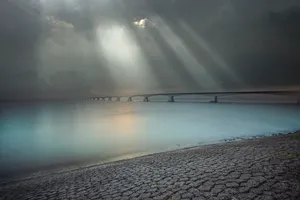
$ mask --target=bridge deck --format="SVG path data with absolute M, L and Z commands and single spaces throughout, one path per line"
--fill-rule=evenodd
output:
M 169 96 L 169 102 L 175 102 L 174 98 L 175 96 L 196 95 L 209 96 L 213 96 L 214 98 L 215 99 L 211 102 L 218 102 L 218 97 L 223 96 L 233 95 L 254 94 L 260 94 L 281 95 L 293 95 L 298 96 L 298 102 L 300 102 L 300 91 L 290 90 L 291 91 L 286 90 L 282 91 L 239 91 L 219 92 L 199 92 L 179 93 L 160 93 L 144 94 L 140 94 L 124 96 L 108 96 L 92 97 L 88 97 L 84 99 L 89 100 L 99 99 L 103 100 L 108 99 L 110 102 L 115 97 L 116 101 L 120 101 L 120 98 L 128 98 L 128 101 L 132 101 L 132 98 L 137 97 L 144 97 L 144 101 L 147 102 L 149 101 L 149 97 L 158 96 Z

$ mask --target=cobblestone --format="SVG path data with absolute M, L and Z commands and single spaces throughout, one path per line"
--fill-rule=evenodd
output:
M 253 199 L 261 200 L 266 199 L 300 199 L 300 142 L 298 133 L 227 143 L 210 145 L 187 149 L 155 154 L 132 159 L 99 165 L 87 168 L 37 177 L 0 184 L 0 199 L 27 199 L 34 200 L 43 199 L 47 200 L 62 199 L 113 199 L 117 200 L 136 199 L 159 199 L 164 200 L 187 199 L 211 200 L 216 199 L 236 200 Z

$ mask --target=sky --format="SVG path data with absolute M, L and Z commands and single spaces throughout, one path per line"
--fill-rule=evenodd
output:
M 1 54 L 0 65 L 0 99 L 32 99 L 77 98 L 106 95 L 125 95 L 164 92 L 186 92 L 219 91 L 271 88 L 294 88 L 300 86 L 300 56 L 300 1 L 296 0 L 251 0 L 163 0 L 66 0 L 6 0 L 0 2 L 0 50 Z

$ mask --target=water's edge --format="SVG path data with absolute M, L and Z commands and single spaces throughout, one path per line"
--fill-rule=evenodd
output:
M 273 133 L 268 135 L 262 135 L 260 134 L 255 136 L 243 137 L 238 137 L 227 139 L 225 139 L 209 143 L 192 146 L 170 150 L 158 152 L 151 153 L 147 153 L 143 154 L 143 153 L 138 154 L 128 155 L 124 158 L 118 159 L 119 158 L 108 159 L 107 161 L 103 161 L 88 165 L 81 165 L 71 166 L 59 169 L 54 171 L 50 170 L 42 170 L 38 172 L 32 174 L 28 174 L 22 177 L 18 177 L 9 179 L 5 179 L 1 180 L 0 178 L 0 184 L 3 185 L 15 182 L 23 181 L 32 179 L 37 178 L 48 176 L 61 174 L 85 169 L 98 167 L 107 165 L 120 163 L 129 160 L 144 157 L 173 152 L 183 151 L 191 149 L 207 147 L 212 147 L 210 146 L 236 142 L 240 142 L 255 139 L 261 138 L 272 137 L 276 136 L 283 135 L 295 134 L 300 132 L 300 129 L 299 129 L 295 131 L 290 131 L 277 133 Z

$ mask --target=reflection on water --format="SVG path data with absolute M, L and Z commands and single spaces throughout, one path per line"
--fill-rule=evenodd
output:
M 300 129 L 300 107 L 293 105 L 210 104 L 180 103 L 144 103 L 140 102 L 130 103 L 121 102 L 117 103 L 83 102 L 65 102 L 63 103 L 44 103 L 34 104 L 24 103 L 16 105 L 10 104 L 2 104 L 0 118 L 0 167 L 2 174 L 8 171 L 15 171 L 71 163 L 80 163 L 84 164 L 125 158 L 148 153 L 157 152 L 205 143 L 211 143 L 225 138 L 290 131 Z
M 134 119 L 137 117 L 132 113 L 130 113 L 132 105 L 133 104 L 121 104 L 119 109 L 125 113 L 113 115 L 112 118 L 112 122 L 116 125 L 110 128 L 114 129 L 111 131 L 120 135 L 117 137 L 126 137 L 136 131 L 135 129 L 138 129 L 137 119 Z

